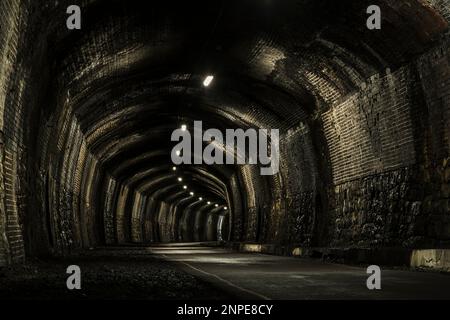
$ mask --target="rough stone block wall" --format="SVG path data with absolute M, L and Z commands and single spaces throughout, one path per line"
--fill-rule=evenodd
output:
M 232 227 L 232 239 L 235 241 L 241 241 L 242 239 L 244 218 L 243 215 L 243 209 L 241 205 L 242 197 L 239 191 L 239 179 L 236 173 L 230 179 L 230 183 L 229 181 L 231 192 L 231 199 L 232 203 L 231 205 L 233 218 L 232 219 L 233 226 Z
M 357 93 L 323 114 L 324 128 L 329 147 L 334 185 L 333 190 L 331 246 L 407 246 L 411 247 L 448 245 L 450 238 L 449 173 L 449 79 L 449 47 L 447 42 L 423 56 L 414 63 L 382 76 L 375 76 Z
M 152 242 L 156 241 L 155 228 L 156 223 L 154 217 L 156 216 L 152 213 L 156 211 L 156 203 L 152 197 L 148 197 L 147 200 L 146 208 L 145 209 L 146 211 L 144 219 L 144 241 Z M 177 234 L 179 234 L 179 232 L 177 229 Z
M 117 189 L 117 183 L 115 179 L 109 177 L 107 178 L 108 184 L 105 196 L 104 212 L 105 220 L 105 240 L 106 244 L 110 244 L 114 243 L 115 239 L 114 214 L 115 207 L 114 205 L 116 200 L 114 196 Z
M 286 224 L 288 227 L 287 237 L 284 241 L 285 243 L 290 244 L 306 246 L 310 246 L 313 237 L 314 227 L 314 192 L 304 192 L 295 194 L 293 197 L 288 198 L 286 206 L 287 218 Z
M 127 222 L 125 219 L 125 213 L 124 213 L 126 205 L 127 198 L 130 191 L 128 187 L 124 186 L 122 186 L 119 193 L 119 197 L 117 201 L 117 211 L 116 215 L 117 223 L 117 239 L 119 243 L 123 243 L 126 242 L 126 234 L 125 225 Z
M 317 163 L 311 135 L 308 125 L 301 123 L 296 127 L 290 129 L 283 138 L 281 142 L 281 148 L 283 153 L 280 160 L 283 164 L 282 170 L 283 182 L 285 186 L 286 190 L 283 207 L 284 220 L 280 234 L 279 241 L 283 243 L 302 245 L 310 245 L 312 239 L 314 227 L 314 201 L 316 192 L 317 178 Z
M 247 201 L 245 205 L 245 217 L 243 229 L 244 230 L 244 241 L 256 241 L 257 226 L 258 222 L 258 214 L 257 209 L 258 199 L 259 193 L 258 195 L 257 182 L 252 179 L 258 179 L 259 173 L 255 171 L 259 170 L 255 166 L 245 165 L 240 167 L 240 172 L 241 186 L 245 186 L 246 190 L 245 191 Z
M 142 230 L 141 226 L 142 216 L 143 200 L 144 200 L 140 192 L 135 192 L 134 195 L 132 214 L 131 213 L 132 219 L 131 217 L 132 233 L 131 238 L 132 242 L 141 242 L 142 240 Z
M 413 240 L 420 207 L 420 203 L 415 201 L 411 182 L 414 169 L 401 169 L 342 183 L 335 186 L 335 194 L 336 208 L 334 213 L 335 221 L 333 239 L 332 244 L 336 246 L 356 246 L 360 247 L 371 246 L 391 246 L 406 245 Z

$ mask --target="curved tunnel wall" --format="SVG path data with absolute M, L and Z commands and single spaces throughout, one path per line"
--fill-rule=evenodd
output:
M 299 10 L 285 4 L 273 7 L 274 17 L 268 20 L 266 9 L 259 7 L 255 17 L 244 14 L 256 6 L 250 0 L 228 5 L 213 4 L 181 5 L 178 11 L 163 5 L 154 7 L 147 17 L 123 2 L 81 1 L 86 28 L 80 33 L 64 30 L 66 2 L 42 5 L 36 1 L 5 0 L 0 3 L 0 175 L 0 264 L 22 261 L 26 255 L 67 254 L 77 249 L 107 244 L 217 240 L 220 220 L 223 240 L 278 243 L 283 245 L 373 247 L 391 246 L 424 247 L 448 246 L 450 240 L 449 187 L 450 74 L 448 25 L 450 14 L 446 1 L 377 1 L 384 11 L 384 33 L 375 35 L 365 30 L 363 10 L 368 2 L 303 1 Z M 182 166 L 171 172 L 169 137 L 171 131 L 182 123 L 201 119 L 212 128 L 280 128 L 280 172 L 273 176 L 260 176 L 258 167 L 250 165 L 220 167 Z M 205 71 L 197 57 L 205 57 L 206 66 L 221 65 L 214 88 L 206 92 L 199 84 Z M 212 14 L 208 21 L 190 24 L 189 14 L 199 10 Z M 221 18 L 212 35 L 202 30 L 202 24 L 215 21 L 217 12 Z M 175 179 L 181 174 L 197 196 L 191 197 Z M 200 194 L 213 202 L 209 205 L 197 200 Z M 234 40 L 238 26 L 245 26 Z

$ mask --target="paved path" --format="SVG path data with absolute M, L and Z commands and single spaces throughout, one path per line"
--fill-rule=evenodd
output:
M 396 270 L 382 270 L 382 290 L 367 290 L 366 281 L 368 277 L 364 268 L 329 263 L 325 263 L 319 260 L 275 256 L 258 254 L 239 253 L 223 248 L 202 246 L 198 244 L 171 245 L 153 246 L 145 249 L 164 259 L 174 262 L 183 269 L 228 291 L 240 298 L 263 299 L 431 299 L 450 299 L 450 274 Z

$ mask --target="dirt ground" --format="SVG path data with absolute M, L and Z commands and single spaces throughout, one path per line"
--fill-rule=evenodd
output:
M 228 299 L 232 297 L 184 272 L 171 263 L 159 260 L 144 250 L 126 249 L 107 249 L 95 250 L 76 255 L 71 258 L 44 260 L 29 259 L 26 264 L 0 268 L 0 299 L 37 299 L 41 300 L 96 299 L 124 299 L 141 300 L 168 299 L 173 300 Z M 81 290 L 67 290 L 66 281 L 70 275 L 65 273 L 68 265 L 78 265 L 81 269 Z

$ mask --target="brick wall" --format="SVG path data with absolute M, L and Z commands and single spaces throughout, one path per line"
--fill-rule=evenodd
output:
M 331 206 L 331 245 L 343 246 L 441 246 L 450 244 L 449 167 L 449 101 L 450 91 L 449 46 L 447 41 L 410 64 L 386 75 L 372 77 L 359 92 L 349 97 L 323 114 L 324 130 L 330 154 L 333 182 L 333 202 Z
M 276 63 L 270 62 L 273 84 L 283 87 L 287 84 L 276 79 L 288 80 L 293 93 L 301 87 L 310 92 L 318 107 L 313 111 L 298 105 L 296 100 L 276 95 L 269 97 L 238 96 L 240 107 L 221 101 L 240 112 L 244 121 L 265 127 L 283 126 L 280 175 L 262 178 L 256 166 L 242 166 L 229 181 L 234 240 L 289 243 L 312 245 L 322 215 L 328 217 L 319 207 L 318 195 L 330 194 L 328 243 L 335 245 L 373 246 L 382 245 L 444 245 L 449 239 L 449 216 L 450 82 L 448 41 L 402 67 L 362 80 L 378 71 L 369 59 L 362 59 L 367 48 L 357 53 L 322 34 L 305 48 L 295 43 L 295 58 L 283 53 L 283 44 L 276 51 Z M 173 235 L 183 234 L 184 239 L 196 239 L 189 228 L 195 224 L 200 231 L 200 221 L 193 222 L 184 214 L 175 233 L 173 216 L 197 209 L 171 206 L 144 197 L 103 173 L 101 164 L 92 152 L 72 108 L 80 101 L 71 101 L 68 86 L 82 100 L 84 85 L 93 89 L 108 76 L 112 69 L 125 67 L 115 54 L 100 55 L 104 47 L 114 47 L 114 31 L 108 35 L 99 33 L 65 61 L 54 87 L 42 88 L 38 82 L 52 82 L 44 77 L 50 66 L 46 65 L 47 26 L 40 15 L 38 2 L 29 0 L 1 0 L 0 9 L 0 265 L 24 260 L 24 237 L 30 242 L 50 241 L 55 254 L 97 244 L 104 232 L 107 243 L 147 240 L 172 239 Z M 450 12 L 447 0 L 421 0 L 426 4 L 436 7 L 449 22 Z M 323 146 L 311 126 L 323 123 Z M 388 61 L 399 60 L 409 45 L 398 52 L 393 48 Z M 253 104 L 258 98 L 272 106 L 272 112 Z M 323 171 L 330 167 L 331 180 L 326 191 Z M 52 89 L 51 98 L 44 101 L 38 92 Z M 112 123 L 96 133 L 102 136 L 116 124 Z M 380 47 L 374 46 L 374 52 L 384 48 L 384 42 L 380 42 Z M 104 112 L 103 107 L 92 112 Z
M 363 176 L 377 173 L 401 167 L 415 162 L 415 156 L 413 126 L 410 113 L 416 102 L 415 92 L 417 84 L 412 80 L 411 68 L 405 67 L 397 71 L 383 76 L 376 75 L 369 80 L 361 91 L 349 97 L 342 103 L 333 106 L 330 110 L 323 114 L 324 130 L 330 152 L 332 171 L 334 183 L 337 184 Z
M 0 265 L 4 264 L 9 261 L 14 262 L 24 260 L 24 250 L 21 224 L 17 202 L 18 182 L 17 172 L 18 168 L 17 159 L 23 148 L 20 129 L 22 124 L 23 96 L 24 80 L 27 73 L 18 62 L 17 54 L 21 35 L 26 26 L 21 22 L 27 13 L 20 5 L 20 1 L 7 0 L 0 2 L 0 125 L 0 133 L 2 137 L 0 150 L 1 156 L 0 174 L 2 177 L 0 191 L 2 204 L 0 206 Z

